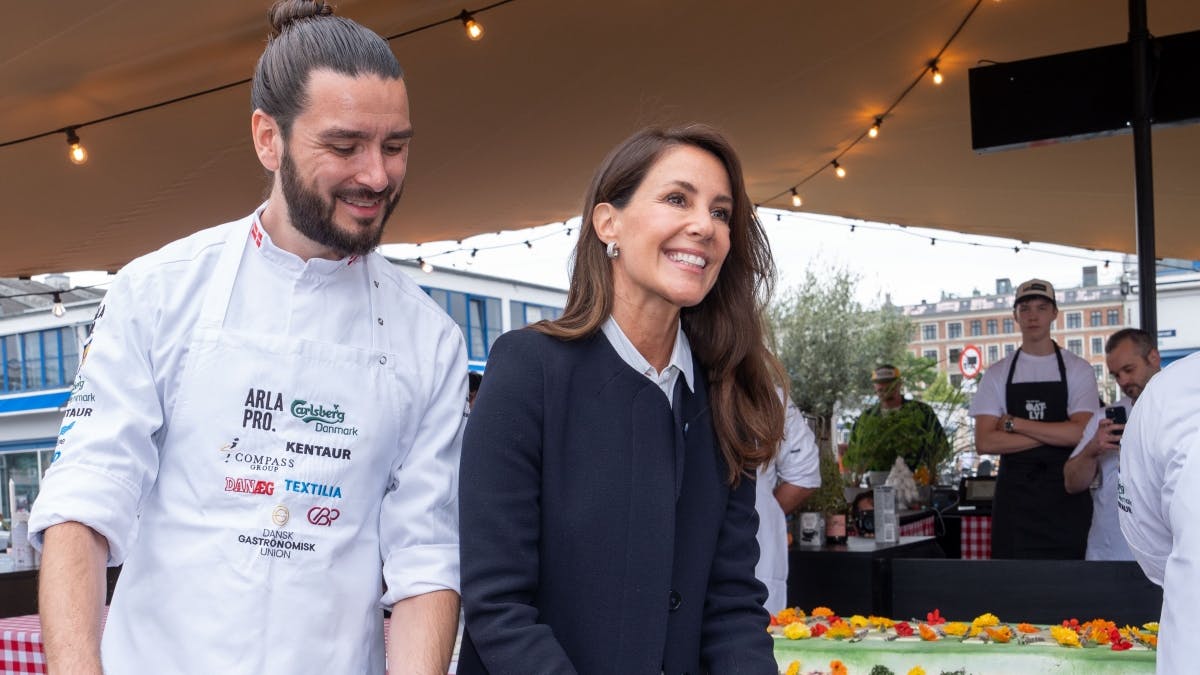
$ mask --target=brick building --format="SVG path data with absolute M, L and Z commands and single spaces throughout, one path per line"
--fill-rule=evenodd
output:
M 1014 287 L 1009 279 L 997 279 L 995 294 L 985 295 L 978 292 L 968 297 L 945 296 L 938 302 L 904 306 L 901 311 L 914 322 L 914 338 L 907 346 L 915 356 L 935 359 L 940 372 L 947 373 L 955 387 L 963 381 L 958 358 L 968 344 L 979 348 L 984 369 L 1017 349 L 1021 341 L 1020 331 L 1013 318 Z M 1104 344 L 1108 336 L 1130 324 L 1125 294 L 1120 284 L 1101 285 L 1096 282 L 1096 267 L 1085 267 L 1084 284 L 1078 287 L 1055 290 L 1059 311 L 1052 333 L 1053 339 L 1062 347 L 1089 361 L 1095 370 L 1102 397 L 1106 400 L 1115 400 L 1114 390 L 1105 365 Z

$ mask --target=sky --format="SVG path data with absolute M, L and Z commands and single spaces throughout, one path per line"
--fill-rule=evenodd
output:
M 1101 284 L 1120 280 L 1123 254 L 981 236 L 921 228 L 909 228 L 809 214 L 763 209 L 759 213 L 768 234 L 779 273 L 776 292 L 793 287 L 804 279 L 806 269 L 812 264 L 819 270 L 844 267 L 859 275 L 859 300 L 868 305 L 880 304 L 888 292 L 894 305 L 939 301 L 943 292 L 969 297 L 974 291 L 993 294 L 997 278 L 1010 278 L 1014 287 L 1026 278 L 1044 278 L 1060 289 L 1080 286 L 1083 266 L 1097 265 Z M 578 235 L 578 219 L 534 228 L 479 235 L 458 242 L 450 241 L 411 245 L 389 245 L 381 248 L 386 256 L 415 260 L 419 257 L 433 265 L 563 288 L 568 285 L 569 259 Z
M 849 220 L 828 216 L 761 209 L 760 216 L 770 241 L 778 270 L 777 293 L 793 287 L 804 279 L 806 269 L 846 268 L 859 275 L 858 300 L 869 307 L 881 304 L 887 293 L 895 305 L 937 302 L 944 292 L 968 297 L 975 289 L 985 294 L 994 293 L 996 279 L 1009 277 L 1014 287 L 1026 278 L 1043 278 L 1061 289 L 1082 285 L 1082 267 L 1096 264 L 1101 284 L 1119 281 L 1124 254 L 1037 243 L 1025 244 L 1015 240 Z M 430 264 L 565 289 L 569 280 L 569 260 L 578 235 L 578 218 L 564 223 L 477 235 L 464 240 L 382 246 L 380 251 L 391 257 L 415 260 L 421 257 Z M 78 272 L 69 274 L 73 285 L 105 284 L 110 278 L 101 273 Z M 389 227 L 403 228 L 403 215 L 399 212 Z

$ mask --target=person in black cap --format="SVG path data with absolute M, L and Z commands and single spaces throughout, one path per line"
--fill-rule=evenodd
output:
M 920 420 L 919 430 L 905 429 L 904 437 L 917 439 L 914 447 L 897 447 L 898 455 L 903 456 L 910 469 L 915 470 L 921 466 L 927 466 L 932 473 L 937 467 L 932 466 L 934 458 L 942 455 L 948 444 L 948 439 L 935 411 L 928 405 L 920 401 L 903 398 L 901 370 L 890 364 L 883 364 L 873 370 L 872 381 L 879 401 L 862 413 L 853 426 L 847 447 L 848 459 L 861 458 L 864 462 L 870 451 L 863 447 L 864 437 L 864 420 L 871 417 L 882 418 L 902 409 Z M 911 446 L 912 441 L 897 438 L 895 446 Z M 894 428 L 898 432 L 907 425 L 901 424 Z
M 969 410 L 976 423 L 975 438 L 978 453 L 1004 456 L 1000 462 L 993 505 L 992 558 L 1083 559 L 1093 507 L 1088 492 L 1071 495 L 1063 487 L 1063 468 L 1096 407 L 1099 397 L 1094 372 L 1089 362 L 1059 347 L 1049 336 L 1059 312 L 1052 284 L 1035 278 L 1019 285 L 1014 302 L 1014 317 L 1023 335 L 1020 349 L 986 369 Z

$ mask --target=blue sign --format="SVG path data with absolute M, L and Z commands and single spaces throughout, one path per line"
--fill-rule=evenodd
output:
M 1159 338 L 1176 337 L 1176 329 L 1161 329 L 1163 330 L 1158 330 L 1157 337 Z

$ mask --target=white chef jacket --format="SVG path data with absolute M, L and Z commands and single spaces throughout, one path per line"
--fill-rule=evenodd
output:
M 786 517 L 773 493 L 776 486 L 783 482 L 806 488 L 820 488 L 819 452 L 813 432 L 796 406 L 789 398 L 786 403 L 784 436 L 778 455 L 768 465 L 760 468 L 756 485 L 756 507 L 759 517 L 758 540 L 760 555 L 755 572 L 757 578 L 765 584 L 768 590 L 768 597 L 765 608 L 774 615 L 786 608 L 788 571 Z
M 233 651 L 240 665 L 261 672 L 328 672 L 320 647 L 339 640 L 372 671 L 382 672 L 382 607 L 433 590 L 458 588 L 457 470 L 466 400 L 466 350 L 460 329 L 421 289 L 377 254 L 336 260 L 303 260 L 274 246 L 255 213 L 240 221 L 202 231 L 130 263 L 116 278 L 101 307 L 83 356 L 56 453 L 30 517 L 31 540 L 40 548 L 44 529 L 67 520 L 85 523 L 109 540 L 109 565 L 126 564 L 109 613 L 102 651 L 108 672 L 148 672 L 175 660 L 188 640 L 198 641 L 197 626 L 213 623 L 229 640 L 195 646 L 188 672 L 226 672 Z M 222 300 L 223 332 L 237 336 L 268 336 L 270 342 L 298 352 L 325 354 L 340 367 L 347 353 L 372 367 L 369 379 L 349 367 L 328 376 L 358 399 L 340 410 L 336 400 L 282 400 L 282 394 L 242 384 L 241 373 L 270 367 L 275 358 L 269 350 L 254 352 L 263 363 L 238 362 L 242 353 L 204 374 L 230 389 L 217 401 L 187 386 L 188 361 L 198 359 L 202 321 L 212 296 Z M 311 601 L 312 616 L 247 617 L 232 608 L 222 614 L 220 596 L 178 607 L 171 597 L 197 598 L 209 582 L 219 589 L 243 584 L 277 604 Z M 216 462 L 230 505 L 257 498 L 265 522 L 233 525 L 219 508 L 189 507 L 188 474 L 204 474 Z M 274 427 L 295 426 L 304 414 L 303 432 L 326 424 L 316 443 L 273 437 Z M 191 419 L 176 412 L 230 406 L 238 419 Z M 288 584 L 316 561 L 330 565 L 322 583 Z M 171 434 L 171 424 L 188 429 L 212 429 L 213 436 L 192 444 Z M 175 637 L 156 645 L 132 642 L 151 629 Z M 354 483 L 337 484 L 335 476 L 361 457 Z M 304 366 L 277 373 L 281 382 L 304 382 Z M 248 634 L 257 643 L 251 650 L 233 649 L 230 642 Z M 295 555 L 292 567 L 274 565 L 268 554 Z M 334 545 L 318 539 L 323 531 L 343 538 Z M 379 619 L 357 635 L 362 615 Z M 359 431 L 373 447 L 355 445 Z M 378 551 L 363 558 L 363 542 Z M 221 275 L 227 260 L 235 273 Z
M 987 415 L 1001 417 L 1007 414 L 1006 382 L 1015 352 L 989 366 L 983 374 L 972 400 L 969 411 L 969 416 Z M 1088 362 L 1066 349 L 1060 349 L 1067 376 L 1068 397 L 1067 408 L 1068 416 L 1083 411 L 1092 412 L 1096 409 L 1099 399 L 1094 369 Z M 1049 381 L 1061 380 L 1057 359 L 1054 353 L 1038 356 L 1022 351 L 1017 363 L 1013 383 Z
M 1137 401 L 1122 437 L 1118 494 L 1119 523 L 1132 552 L 1149 579 L 1163 587 L 1163 604 L 1156 672 L 1172 674 L 1194 672 L 1195 660 L 1192 631 L 1200 620 L 1200 433 L 1200 352 L 1173 363 L 1151 379 Z
M 1133 556 L 1120 529 L 1116 507 L 1119 460 L 1119 452 L 1105 452 L 1098 456 L 1099 480 L 1092 483 L 1093 512 L 1085 556 L 1085 560 L 1134 560 Z M 1085 427 L 1081 440 L 1070 456 L 1079 455 L 1096 434 L 1100 420 L 1104 417 L 1104 409 L 1097 409 Z M 1123 407 L 1128 415 L 1134 406 L 1131 398 L 1124 397 L 1115 404 Z

